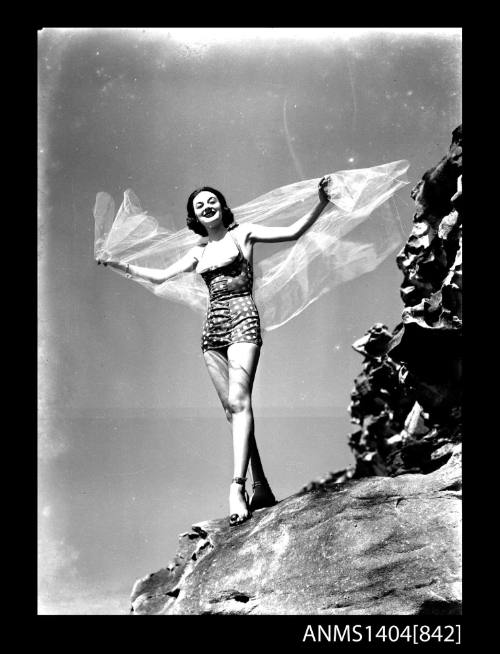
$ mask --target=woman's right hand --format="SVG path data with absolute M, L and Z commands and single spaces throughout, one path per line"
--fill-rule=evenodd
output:
M 102 264 L 106 267 L 108 265 L 119 269 L 125 267 L 125 264 L 121 264 L 119 261 L 115 261 L 110 258 L 107 258 L 105 253 L 104 255 L 96 259 L 96 261 L 98 265 Z
M 107 264 L 111 259 L 110 253 L 105 250 L 99 254 L 96 258 L 97 265 L 103 264 L 105 267 Z

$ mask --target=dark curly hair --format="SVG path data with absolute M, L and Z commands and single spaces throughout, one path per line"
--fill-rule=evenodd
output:
M 200 236 L 208 236 L 208 232 L 195 215 L 193 200 L 200 192 L 207 191 L 213 193 L 219 201 L 221 205 L 222 220 L 225 227 L 235 227 L 234 218 L 233 213 L 227 205 L 227 203 L 222 193 L 216 189 L 208 186 L 204 186 L 193 191 L 190 195 L 187 202 L 187 227 Z

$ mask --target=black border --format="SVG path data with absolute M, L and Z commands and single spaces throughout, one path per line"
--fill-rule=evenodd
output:
M 475 597 L 480 597 L 483 602 L 489 601 L 474 586 L 474 572 L 466 570 L 464 581 L 464 615 L 434 616 L 219 616 L 166 616 L 168 621 L 140 623 L 131 616 L 55 616 L 37 615 L 36 559 L 37 555 L 35 545 L 34 560 L 34 595 L 28 615 L 36 618 L 36 634 L 56 650 L 79 645 L 99 649 L 108 645 L 115 647 L 122 642 L 128 646 L 148 647 L 150 643 L 169 648 L 176 642 L 187 649 L 205 649 L 211 646 L 223 651 L 244 651 L 251 646 L 253 652 L 258 646 L 275 651 L 300 651 L 308 649 L 327 648 L 336 650 L 355 648 L 359 650 L 424 648 L 441 649 L 447 644 L 432 642 L 406 645 L 402 640 L 397 643 L 363 642 L 340 643 L 303 641 L 308 625 L 328 627 L 336 625 L 340 628 L 356 625 L 371 626 L 374 630 L 383 625 L 462 625 L 461 641 L 476 646 L 486 633 L 494 631 L 494 624 L 479 633 L 470 627 L 475 613 L 483 608 L 476 603 Z M 484 402 L 480 388 L 474 390 L 481 395 L 475 403 L 473 393 L 466 395 L 465 410 L 466 438 L 464 445 L 464 472 L 465 484 L 464 519 L 464 552 L 466 561 L 471 562 L 470 548 L 475 540 L 470 520 L 475 507 L 467 490 L 474 485 L 474 475 L 488 465 L 484 459 L 485 451 L 474 446 L 480 438 L 496 439 L 496 421 L 493 410 L 488 426 L 480 424 L 477 408 Z M 52 20 L 47 11 L 43 20 L 38 19 L 31 30 L 35 64 L 30 60 L 24 70 L 34 71 L 35 133 L 33 138 L 37 139 L 37 73 L 38 31 L 44 27 L 77 27 L 76 21 L 62 20 L 57 10 Z M 335 7 L 329 12 L 322 4 L 309 13 L 318 18 L 310 23 L 305 15 L 298 21 L 287 24 L 284 16 L 272 24 L 266 10 L 266 23 L 248 25 L 224 24 L 224 20 L 215 20 L 213 27 L 324 27 L 320 19 L 336 15 Z M 467 271 L 465 284 L 466 312 L 471 301 L 479 299 L 475 290 L 484 285 L 484 280 L 473 279 L 478 270 L 473 261 Z M 415 12 L 433 19 L 432 27 L 462 27 L 456 24 L 457 8 L 450 12 L 449 20 L 440 20 L 428 14 L 424 5 L 414 8 Z M 168 27 L 210 27 L 208 21 L 203 20 L 198 11 L 194 11 L 190 21 L 167 20 Z M 470 358 L 465 354 L 466 380 L 485 380 L 474 368 L 475 354 Z M 473 254 L 481 252 L 478 243 L 471 245 L 474 238 L 482 238 L 480 230 L 469 229 L 466 250 Z M 467 161 L 482 161 L 479 155 L 473 156 L 473 144 L 466 125 Z M 390 27 L 390 21 L 386 20 L 377 25 L 343 21 L 342 27 Z M 32 477 L 36 505 L 37 489 L 36 477 L 37 463 L 36 435 L 33 441 L 33 456 L 35 473 Z M 474 187 L 473 175 L 482 173 L 471 166 L 467 174 L 466 189 Z M 35 171 L 34 212 L 37 216 L 37 157 L 35 149 Z M 106 24 L 106 20 L 99 20 L 98 27 L 135 27 L 130 25 Z M 481 218 L 476 207 L 466 213 L 479 222 Z M 484 304 L 474 313 L 470 312 L 470 322 L 483 311 L 488 311 Z M 37 298 L 37 268 L 34 262 L 34 298 Z M 17 605 L 17 613 L 26 618 L 26 606 Z M 28 92 L 28 108 L 31 100 L 30 88 L 24 79 L 23 90 Z M 28 141 L 27 152 L 31 144 L 29 128 L 24 134 Z M 215 15 L 208 6 L 207 19 L 214 20 Z M 31 58 L 31 48 L 24 49 L 23 57 Z M 466 322 L 465 336 L 475 328 Z M 36 263 L 37 233 L 35 225 L 34 244 Z M 360 21 L 366 20 L 368 14 L 361 9 Z M 467 107 L 464 77 L 463 106 Z M 83 618 L 92 618 L 83 624 L 74 624 Z M 37 434 L 37 417 L 35 409 L 34 433 Z M 37 538 L 36 513 L 33 543 Z M 392 26 L 404 26 L 402 21 L 396 21 Z M 95 21 L 90 21 L 81 27 L 91 27 Z M 489 210 L 496 213 L 496 201 Z M 148 19 L 143 26 L 153 27 Z M 39 335 L 35 321 L 35 339 Z M 465 193 L 465 204 L 470 195 Z M 471 291 L 467 297 L 467 284 Z M 410 27 L 427 27 L 421 24 Z M 489 355 L 482 350 L 482 357 Z M 487 325 L 485 314 L 482 320 Z M 485 529 L 484 534 L 486 541 L 488 537 Z

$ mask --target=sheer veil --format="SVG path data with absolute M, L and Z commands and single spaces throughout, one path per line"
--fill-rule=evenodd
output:
M 401 244 L 401 234 L 397 219 L 397 208 L 391 197 L 406 184 L 407 161 L 401 160 L 363 169 L 339 171 L 328 175 L 327 193 L 330 203 L 311 228 L 293 243 L 282 243 L 279 250 L 255 263 L 254 295 L 260 314 L 263 329 L 268 331 L 285 324 L 322 295 L 341 283 L 373 270 Z M 187 250 L 203 240 L 186 227 L 176 231 L 160 226 L 156 219 L 143 210 L 137 196 L 130 189 L 124 192 L 124 199 L 115 216 L 115 205 L 111 196 L 104 192 L 98 192 L 94 209 L 95 229 L 94 258 L 109 258 L 152 268 L 165 268 L 185 254 Z M 312 209 L 318 201 L 319 177 L 276 188 L 232 210 L 236 221 L 241 224 L 246 222 L 274 226 L 289 225 Z M 132 278 L 160 297 L 186 304 L 196 311 L 205 314 L 208 297 L 206 285 L 199 274 L 193 272 L 179 274 L 160 285 Z M 113 268 L 119 274 L 125 274 Z

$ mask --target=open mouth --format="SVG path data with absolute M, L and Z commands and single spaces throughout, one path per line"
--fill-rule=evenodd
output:
M 202 213 L 203 217 L 207 217 L 209 218 L 216 214 L 216 210 L 211 208 L 206 210 Z

